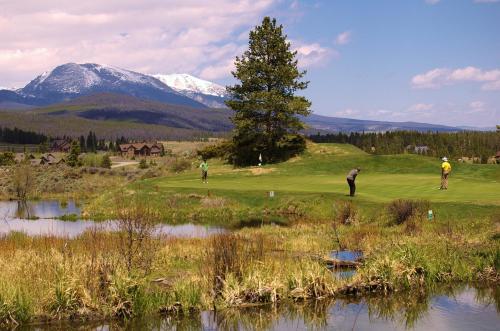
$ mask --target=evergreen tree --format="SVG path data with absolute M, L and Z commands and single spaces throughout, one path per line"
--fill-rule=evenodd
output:
M 92 139 L 92 135 L 90 130 L 88 136 L 87 134 L 86 143 L 86 149 L 88 152 L 92 152 L 92 144 L 93 146 Z
M 80 151 L 80 147 L 78 142 L 76 141 L 72 141 L 70 151 L 68 156 L 67 163 L 69 166 L 74 167 L 78 166 L 79 162 L 78 155 L 79 157 Z
M 306 116 L 310 114 L 309 108 L 311 104 L 305 97 L 294 95 L 299 90 L 307 88 L 308 82 L 301 81 L 306 71 L 299 71 L 296 58 L 296 52 L 291 50 L 282 26 L 277 24 L 275 19 L 265 17 L 260 25 L 250 32 L 249 41 L 249 49 L 240 57 L 236 57 L 235 63 L 236 71 L 231 73 L 240 82 L 227 88 L 232 97 L 226 103 L 235 113 L 232 119 L 235 127 L 233 139 L 232 162 L 238 165 L 256 164 L 260 153 L 265 162 L 275 162 L 283 160 L 302 151 L 305 147 L 305 139 L 297 133 L 305 127 L 298 115 Z
M 86 152 L 86 147 L 85 138 L 82 134 L 79 139 L 80 145 L 80 149 L 82 152 Z

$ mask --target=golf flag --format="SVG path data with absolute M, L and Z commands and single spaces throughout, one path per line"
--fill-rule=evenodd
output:
M 259 155 L 259 164 L 257 165 L 261 166 L 262 162 L 262 156 L 260 152 Z

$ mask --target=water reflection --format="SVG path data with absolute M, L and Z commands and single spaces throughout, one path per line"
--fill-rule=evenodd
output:
M 61 202 L 54 200 L 46 200 L 44 201 L 0 201 L 0 234 L 7 234 L 14 231 L 25 233 L 30 236 L 47 235 L 72 238 L 80 235 L 89 230 L 94 229 L 101 231 L 118 231 L 117 221 L 96 222 L 88 220 L 66 221 L 55 219 L 63 216 L 72 215 L 77 218 L 81 215 L 81 211 L 76 201 Z M 199 225 L 187 223 L 188 224 L 176 225 L 157 224 L 155 231 L 156 235 L 163 235 L 181 237 L 205 237 L 214 234 L 227 231 L 219 227 Z
M 86 231 L 97 229 L 99 231 L 119 231 L 118 226 L 116 221 L 95 222 L 88 220 L 66 221 L 51 219 L 40 219 L 35 221 L 20 219 L 0 220 L 0 234 L 7 234 L 10 232 L 22 232 L 30 236 L 39 236 L 48 235 L 52 236 L 73 238 L 82 234 Z M 219 227 L 190 224 L 175 225 L 159 224 L 155 227 L 154 233 L 157 235 L 165 235 L 167 236 L 201 238 L 227 231 Z
M 39 218 L 43 219 L 48 218 L 55 218 L 67 215 L 80 215 L 81 211 L 76 202 L 74 201 L 61 202 L 56 200 L 45 200 L 41 201 L 0 201 L 0 218 L 5 219 L 28 219 Z
M 464 287 L 460 288 L 441 288 L 430 293 L 416 292 L 394 294 L 387 296 L 375 296 L 353 299 L 311 301 L 295 304 L 277 306 L 264 306 L 241 309 L 230 309 L 217 312 L 206 311 L 177 317 L 134 320 L 127 323 L 112 322 L 103 324 L 67 325 L 44 327 L 27 327 L 22 330 L 144 330 L 284 330 L 481 330 L 497 330 L 500 324 L 499 305 L 499 291 L 497 287 L 478 289 Z

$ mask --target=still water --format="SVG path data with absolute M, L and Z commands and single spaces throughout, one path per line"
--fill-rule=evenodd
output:
M 97 229 L 101 231 L 116 231 L 118 227 L 116 221 L 96 222 L 88 220 L 64 221 L 55 218 L 70 215 L 80 216 L 81 211 L 77 204 L 73 201 L 62 204 L 58 201 L 47 200 L 49 201 L 29 201 L 24 204 L 16 201 L 0 201 L 0 234 L 7 234 L 14 231 L 26 233 L 31 236 L 46 235 L 59 236 L 71 238 L 80 235 L 84 232 L 93 229 Z M 176 225 L 158 224 L 155 230 L 156 234 L 179 237 L 205 237 L 214 234 L 227 231 L 220 227 L 189 224 Z
M 206 311 L 189 314 L 178 317 L 138 319 L 125 323 L 113 322 L 103 323 L 52 325 L 20 328 L 27 331 L 40 330 L 83 330 L 87 331 L 124 330 L 275 330 L 283 331 L 290 330 L 437 330 L 499 330 L 500 322 L 500 292 L 499 288 L 476 289 L 469 287 L 443 289 L 429 293 L 397 293 L 385 297 L 379 296 L 353 299 L 312 301 L 298 304 L 282 305 L 278 307 L 264 306 L 255 308 L 223 310 L 218 312 Z

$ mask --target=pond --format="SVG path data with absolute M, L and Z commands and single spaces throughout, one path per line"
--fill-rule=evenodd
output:
M 28 331 L 37 330 L 144 330 L 276 330 L 435 330 L 497 330 L 500 323 L 500 301 L 498 288 L 477 289 L 468 287 L 435 290 L 433 293 L 399 293 L 387 296 L 377 296 L 353 299 L 310 301 L 297 304 L 284 304 L 277 307 L 265 306 L 242 309 L 232 309 L 215 312 L 206 311 L 166 318 L 154 317 L 147 319 L 134 319 L 125 324 L 117 322 L 80 324 L 76 325 L 57 325 L 30 327 L 30 326 L 19 329 Z
M 330 258 L 341 261 L 351 262 L 355 262 L 363 258 L 363 254 L 359 251 L 341 250 L 337 250 L 330 253 Z M 331 269 L 333 275 L 337 278 L 345 279 L 352 278 L 356 272 L 356 268 L 350 267 L 336 267 L 328 264 L 329 269 Z
M 73 201 L 62 204 L 58 201 L 49 200 L 47 201 L 29 201 L 25 203 L 21 203 L 17 201 L 0 201 L 0 234 L 7 234 L 14 231 L 25 233 L 30 236 L 47 235 L 58 236 L 72 238 L 92 229 L 97 229 L 101 231 L 116 231 L 118 228 L 116 221 L 95 222 L 90 220 L 62 221 L 55 218 L 67 215 L 74 215 L 79 218 L 81 211 L 77 204 Z M 227 231 L 220 227 L 189 224 L 176 225 L 158 224 L 155 230 L 155 234 L 179 237 L 204 237 Z
M 39 201 L 28 201 L 24 202 L 18 201 L 0 201 L 0 219 L 28 219 L 39 218 L 43 219 L 60 217 L 66 215 L 75 215 L 80 216 L 81 211 L 76 202 L 71 200 L 63 203 L 56 200 L 43 200 Z

